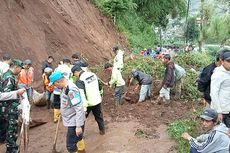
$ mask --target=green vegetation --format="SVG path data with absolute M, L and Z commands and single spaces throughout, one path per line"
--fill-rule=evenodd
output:
M 211 57 L 205 52 L 199 52 L 195 53 L 191 53 L 187 54 L 188 53 L 182 53 L 175 57 L 174 61 L 181 66 L 184 67 L 187 73 L 186 74 L 183 97 L 184 99 L 195 100 L 199 98 L 199 94 L 197 90 L 196 81 L 198 78 L 198 73 L 197 71 L 203 68 L 209 64 L 211 63 Z M 162 80 L 164 75 L 164 72 L 165 68 L 161 60 L 157 59 L 148 58 L 140 56 L 138 56 L 137 59 L 133 60 L 130 59 L 125 62 L 124 75 L 125 76 L 129 76 L 133 68 L 138 69 L 152 76 L 154 80 Z
M 189 42 L 193 42 L 197 40 L 198 40 L 199 32 L 199 28 L 196 22 L 196 18 L 194 17 L 192 17 L 188 19 L 188 26 L 185 31 L 185 37 L 189 39 L 188 40 Z
M 96 6 L 105 14 L 112 19 L 114 23 L 118 29 L 120 31 L 126 35 L 129 43 L 132 48 L 151 48 L 158 43 L 157 41 L 154 29 L 156 26 L 165 28 L 168 22 L 168 15 L 173 13 L 173 16 L 184 15 L 185 9 L 185 0 L 169 0 L 171 1 L 165 0 L 135 0 L 93 0 Z
M 185 153 L 189 152 L 189 148 L 190 149 L 188 141 L 185 140 L 181 138 L 181 134 L 185 132 L 187 132 L 194 137 L 195 137 L 201 134 L 202 128 L 201 130 L 201 126 L 199 122 L 198 117 L 201 114 L 202 110 L 203 109 L 197 109 L 196 111 L 188 113 L 183 119 L 174 121 L 170 124 L 169 124 L 168 128 L 168 132 L 170 136 L 171 137 L 175 139 L 177 143 L 176 148 L 178 152 L 179 153 Z
M 161 60 L 158 59 L 154 60 L 152 58 L 148 58 L 140 56 L 139 56 L 134 60 L 130 59 L 125 62 L 124 72 L 124 76 L 127 76 L 131 74 L 132 69 L 137 69 L 143 71 L 143 72 L 152 76 L 153 76 L 154 81 L 155 80 L 163 77 L 164 69 L 164 67 Z
M 228 14 L 227 14 L 223 16 L 213 16 L 209 21 L 210 23 L 206 26 L 205 31 L 205 38 L 208 43 L 218 43 L 224 45 L 230 45 L 230 15 Z

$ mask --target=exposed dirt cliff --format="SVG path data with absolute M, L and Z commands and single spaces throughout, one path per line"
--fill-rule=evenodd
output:
M 82 52 L 89 61 L 89 63 L 93 64 L 101 62 L 107 59 L 111 56 L 111 47 L 121 41 L 121 37 L 107 18 L 99 12 L 95 6 L 86 0 L 0 0 L 1 5 L 0 6 L 0 53 L 9 52 L 12 56 L 23 60 L 29 58 L 33 60 L 34 66 L 37 74 L 35 78 L 37 81 L 41 75 L 41 62 L 46 59 L 48 55 L 53 55 L 57 62 L 65 57 L 70 58 L 73 53 L 77 51 Z

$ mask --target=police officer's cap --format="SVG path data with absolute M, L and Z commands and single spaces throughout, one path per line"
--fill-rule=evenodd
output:
M 82 71 L 82 68 L 78 65 L 74 65 L 72 69 L 71 70 L 73 74 L 75 71 L 79 71 L 77 72 Z

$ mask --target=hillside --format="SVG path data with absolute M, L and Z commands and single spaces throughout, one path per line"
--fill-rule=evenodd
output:
M 1 0 L 0 11 L 0 53 L 8 52 L 13 56 L 23 60 L 29 58 L 33 60 L 34 66 L 37 74 L 35 79 L 38 80 L 41 75 L 41 62 L 46 59 L 48 55 L 52 55 L 56 58 L 56 63 L 61 59 L 65 57 L 69 57 L 76 51 L 82 52 L 92 65 L 107 59 L 111 56 L 110 48 L 119 42 L 121 42 L 121 36 L 118 36 L 116 30 L 106 17 L 99 12 L 89 1 L 83 0 L 76 0 L 78 1 L 68 0 L 63 1 L 61 0 Z

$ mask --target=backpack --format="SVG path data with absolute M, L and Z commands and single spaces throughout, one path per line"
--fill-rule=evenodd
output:
M 174 75 L 175 81 L 176 81 L 180 79 L 184 76 L 185 76 L 186 72 L 184 68 L 183 68 L 177 64 L 174 64 L 175 68 Z

